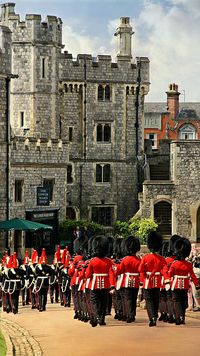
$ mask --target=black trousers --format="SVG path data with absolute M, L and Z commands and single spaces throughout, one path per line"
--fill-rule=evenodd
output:
M 126 317 L 129 319 L 131 319 L 136 316 L 137 299 L 138 291 L 140 289 L 136 288 L 124 288 L 125 305 L 126 313 Z
M 174 289 L 176 290 L 172 291 L 172 300 L 173 302 L 175 315 L 176 319 L 180 318 L 181 316 L 184 320 L 185 318 L 185 312 L 188 307 L 188 290 L 184 289 Z
M 149 319 L 150 320 L 154 318 L 155 319 L 159 318 L 158 317 L 159 300 L 160 296 L 160 289 L 158 288 L 153 288 L 151 289 L 145 289 L 143 290 L 144 294 L 144 299 L 145 297 L 147 311 Z
M 13 312 L 17 313 L 18 312 L 19 298 L 20 290 L 18 290 L 16 289 L 14 293 L 11 294 L 11 299 Z
M 44 287 L 45 288 L 41 288 L 38 293 L 39 309 L 41 310 L 45 310 L 46 308 L 47 298 L 48 288 Z
M 106 289 L 94 289 L 96 290 L 91 290 L 91 302 L 94 315 L 94 319 L 99 320 L 102 322 L 106 321 L 105 320 L 106 310 L 107 306 L 108 294 L 108 290 Z
M 54 296 L 55 293 L 55 301 L 58 302 L 59 300 L 59 286 L 58 282 L 56 282 L 51 285 L 50 286 L 50 297 L 53 302 Z

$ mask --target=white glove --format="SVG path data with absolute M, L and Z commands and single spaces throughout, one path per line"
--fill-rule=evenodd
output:
M 170 284 L 168 282 L 165 286 L 165 290 L 168 291 L 170 290 Z

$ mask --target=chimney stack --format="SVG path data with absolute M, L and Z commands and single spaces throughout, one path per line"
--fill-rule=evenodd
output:
M 167 96 L 167 105 L 168 111 L 169 111 L 172 118 L 173 119 L 175 119 L 179 111 L 179 98 L 180 92 L 178 92 L 178 85 L 174 83 L 169 85 L 169 90 L 166 92 Z

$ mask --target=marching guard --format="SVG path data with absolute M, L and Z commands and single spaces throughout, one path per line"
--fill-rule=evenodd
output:
M 163 269 L 166 264 L 165 258 L 158 254 L 158 251 L 161 250 L 163 240 L 161 235 L 157 231 L 153 231 L 148 234 L 147 239 L 147 245 L 150 253 L 143 256 L 140 264 L 139 269 L 141 281 L 141 285 L 143 288 L 143 292 L 146 303 L 147 311 L 149 319 L 149 326 L 151 327 L 156 326 L 156 322 L 158 317 L 159 301 L 160 293 L 160 289 L 162 286 L 162 273 Z
M 43 247 L 42 253 L 39 259 L 39 261 L 35 268 L 35 274 L 36 278 L 35 282 L 34 291 L 37 295 L 38 299 L 39 308 L 39 312 L 46 311 L 47 297 L 49 286 L 49 278 L 52 274 L 52 270 L 51 266 L 47 264 L 47 260 L 46 253 L 45 249 Z

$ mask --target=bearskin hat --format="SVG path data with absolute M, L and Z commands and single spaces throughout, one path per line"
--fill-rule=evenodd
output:
M 135 255 L 140 249 L 140 241 L 137 237 L 131 236 L 127 236 L 129 237 L 124 238 L 123 245 L 123 252 L 124 256 L 128 256 Z
M 116 237 L 113 242 L 113 254 L 115 258 L 121 258 L 123 256 L 122 251 L 122 244 L 123 238 L 121 237 Z
M 184 258 L 189 257 L 191 250 L 191 243 L 188 239 L 184 237 L 180 237 L 175 243 L 174 247 L 176 259 L 186 259 Z
M 96 236 L 94 234 L 93 236 L 89 238 L 88 243 L 88 257 L 89 259 L 93 257 L 94 256 L 93 245 L 93 241 Z
M 148 249 L 152 252 L 157 252 L 161 249 L 163 240 L 162 235 L 156 231 L 152 231 L 148 234 L 147 239 L 147 245 Z
M 108 254 L 109 248 L 109 244 L 110 242 L 108 237 L 104 235 L 98 235 L 93 239 L 92 246 L 94 256 L 102 258 L 102 257 L 106 257 Z
M 181 236 L 176 234 L 172 235 L 169 241 L 169 248 L 168 252 L 169 256 L 171 256 L 175 255 L 175 253 L 174 246 L 177 240 L 181 238 Z
M 73 246 L 74 253 L 78 255 L 82 255 L 87 248 L 88 239 L 86 238 L 81 237 L 77 237 L 74 241 Z
M 169 255 L 169 241 L 163 241 L 162 246 L 159 252 L 159 254 L 163 256 L 164 257 L 168 257 Z

